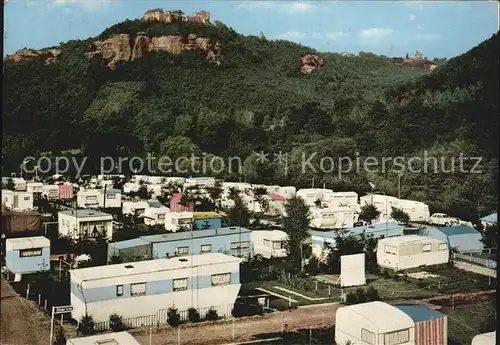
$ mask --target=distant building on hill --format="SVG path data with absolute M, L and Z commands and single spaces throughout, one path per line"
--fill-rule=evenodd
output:
M 157 9 L 152 9 L 145 12 L 143 19 L 146 21 L 159 21 L 167 23 L 180 22 L 198 23 L 203 24 L 208 24 L 210 20 L 210 13 L 205 11 L 196 12 L 191 16 L 185 16 L 183 12 L 179 10 L 171 11 L 165 11 L 159 8 Z

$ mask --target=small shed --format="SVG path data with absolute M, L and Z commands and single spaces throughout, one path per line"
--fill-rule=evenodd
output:
M 23 274 L 34 273 L 38 271 L 50 270 L 50 240 L 42 236 L 34 237 L 12 238 L 6 240 L 6 265 L 9 270 L 10 271 L 16 274 Z
M 476 336 L 472 339 L 472 341 L 471 345 L 496 345 L 496 330 L 492 332 L 480 334 Z
M 444 241 L 448 244 L 449 250 L 455 249 L 459 252 L 480 252 L 485 248 L 481 241 L 482 237 L 481 233 L 475 229 L 469 226 L 451 226 L 449 227 L 431 227 L 420 229 L 418 235 L 427 236 Z
M 378 301 L 365 303 L 342 307 L 338 309 L 336 313 L 335 330 L 335 342 L 338 344 L 345 344 L 349 342 L 352 344 L 369 344 L 373 345 L 386 344 L 414 344 L 415 331 L 414 322 L 410 316 L 401 310 L 387 303 Z
M 41 214 L 37 212 L 33 211 L 16 212 L 4 211 L 2 209 L 1 218 L 1 233 L 8 235 L 20 233 L 25 232 L 37 232 L 41 230 Z
M 192 202 L 187 205 L 183 205 L 180 203 L 183 196 L 183 193 L 176 193 L 171 197 L 170 202 L 170 206 L 169 208 L 171 212 L 193 212 L 194 210 L 194 203 L 192 203 Z
M 395 307 L 402 311 L 412 318 L 415 324 L 415 345 L 448 345 L 447 324 L 447 315 L 431 309 L 424 305 L 414 305 L 395 305 Z
M 107 345 L 141 345 L 130 333 L 123 331 L 124 332 L 119 332 L 103 334 L 77 338 L 69 339 L 66 341 L 67 345 L 94 345 L 98 344 Z
M 213 212 L 193 212 L 194 224 L 195 222 L 197 230 L 208 229 L 218 229 L 222 228 L 222 216 L 216 212 L 212 211 Z
M 68 183 L 66 183 L 58 185 L 59 191 L 59 199 L 72 199 L 73 197 L 73 185 Z

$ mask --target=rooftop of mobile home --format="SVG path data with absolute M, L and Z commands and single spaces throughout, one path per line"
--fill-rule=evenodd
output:
M 6 249 L 9 250 L 32 249 L 30 248 L 45 248 L 50 247 L 50 240 L 42 236 L 35 236 L 37 237 L 32 237 L 14 238 L 6 239 Z
M 451 226 L 447 227 L 438 227 L 438 230 L 445 234 L 447 236 L 459 235 L 466 234 L 478 234 L 479 232 L 475 229 L 471 227 L 467 226 Z
M 396 308 L 402 311 L 412 318 L 415 323 L 418 323 L 424 321 L 441 318 L 446 315 L 431 309 L 424 305 L 418 305 L 412 304 L 414 305 L 395 305 Z
M 136 341 L 134 337 L 127 332 L 115 332 L 117 333 L 112 333 L 96 335 L 85 337 L 75 338 L 66 340 L 68 345 L 100 345 L 98 344 L 107 345 L 140 345 L 140 343 Z
M 179 257 L 142 261 L 120 264 L 100 266 L 95 267 L 70 270 L 72 279 L 78 282 L 93 280 L 97 280 L 151 273 L 162 271 L 172 271 L 195 266 L 205 266 L 222 263 L 241 262 L 243 259 L 219 253 L 208 253 Z
M 193 212 L 193 217 L 196 219 L 213 219 L 222 218 L 222 216 L 216 212 L 212 211 L 210 212 Z
M 59 214 L 62 214 L 72 216 L 79 218 L 85 218 L 104 217 L 111 217 L 112 219 L 112 215 L 107 213 L 88 209 L 83 209 L 73 210 L 69 209 L 71 210 L 60 211 Z
M 423 240 L 430 242 L 439 243 L 444 243 L 446 242 L 426 236 L 412 235 L 403 235 L 405 236 L 388 237 L 390 238 L 379 239 L 379 242 L 383 242 L 384 244 L 391 245 L 396 245 L 404 243 L 416 242 L 420 242 Z
M 215 229 L 211 229 L 191 231 L 179 232 L 147 236 L 141 236 L 140 238 L 148 242 L 153 243 L 171 241 L 176 241 L 185 240 L 193 238 L 198 238 L 218 236 L 222 236 L 226 235 L 233 234 L 246 233 L 250 233 L 251 230 L 241 227 L 224 227 L 226 228 Z
M 376 301 L 354 305 L 343 307 L 337 311 L 337 316 L 342 309 L 347 308 L 350 312 L 354 313 L 371 322 L 377 329 L 378 333 L 384 333 L 407 328 L 413 327 L 414 323 L 409 315 L 397 308 L 384 302 Z
M 403 232 L 404 226 L 399 225 L 393 222 L 387 222 L 382 223 L 378 223 L 374 225 L 366 226 L 361 226 L 357 227 L 347 228 L 345 230 L 352 234 L 360 234 L 366 232 L 367 234 L 372 233 L 387 231 L 392 231 L 397 230 Z M 316 236 L 326 238 L 335 238 L 339 230 L 320 231 L 316 230 L 309 230 L 310 236 Z
M 493 223 L 497 224 L 497 220 L 498 218 L 497 213 L 492 213 L 494 214 L 491 214 L 482 218 L 480 218 L 481 221 L 486 222 Z

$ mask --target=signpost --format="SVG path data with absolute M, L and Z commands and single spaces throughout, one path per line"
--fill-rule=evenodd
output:
M 63 313 L 69 313 L 73 311 L 73 306 L 69 305 L 66 306 L 53 306 L 52 308 L 51 321 L 51 327 L 50 336 L 49 345 L 52 345 L 53 334 L 54 322 L 54 316 L 60 314 L 61 314 L 61 318 Z

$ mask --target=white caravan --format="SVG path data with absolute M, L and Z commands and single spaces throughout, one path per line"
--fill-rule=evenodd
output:
M 144 217 L 144 223 L 149 226 L 160 225 L 166 224 L 165 223 L 165 221 L 167 213 L 169 213 L 169 208 L 165 207 L 151 207 L 146 209 L 145 208 Z
M 280 230 L 274 230 L 270 231 L 264 230 L 256 230 L 251 232 L 251 236 L 255 254 L 261 255 L 265 258 L 269 259 L 275 257 L 286 257 L 287 253 L 286 254 L 285 243 L 289 236 L 284 232 Z
M 168 212 L 165 216 L 165 228 L 167 231 L 171 231 L 175 232 L 179 230 L 187 230 L 191 229 L 194 222 L 194 216 L 192 212 Z
M 424 236 L 412 235 L 406 235 L 380 239 L 378 240 L 377 251 L 377 264 L 381 267 L 397 271 L 425 266 L 430 266 L 448 263 L 449 259 L 449 252 L 447 243 L 443 241 Z
M 357 221 L 358 215 L 355 210 L 348 207 L 339 207 L 335 208 L 311 208 L 310 225 L 311 227 L 323 229 L 333 229 L 350 228 L 354 226 Z

